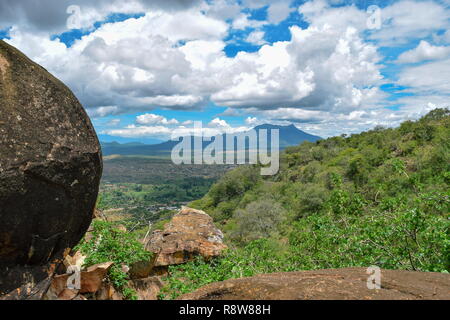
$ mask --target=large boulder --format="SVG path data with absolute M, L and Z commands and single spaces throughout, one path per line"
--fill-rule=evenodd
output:
M 186 207 L 182 207 L 179 213 L 172 218 L 171 222 L 166 225 L 163 231 L 157 230 L 153 232 L 149 240 L 146 244 L 146 249 L 152 252 L 156 255 L 154 262 L 155 268 L 185 263 L 192 260 L 197 256 L 202 256 L 207 259 L 218 256 L 227 247 L 223 242 L 223 235 L 221 231 L 214 226 L 212 218 L 203 211 Z
M 36 284 L 47 279 L 54 265 L 81 239 L 91 222 L 102 171 L 101 149 L 94 129 L 85 111 L 75 96 L 66 86 L 40 66 L 33 62 L 15 48 L 0 40 L 0 215 L 0 296 L 16 289 L 15 298 L 27 298 L 26 294 Z
M 420 272 L 397 270 L 381 270 L 381 289 L 368 289 L 367 280 L 369 276 L 364 268 L 346 268 L 344 269 L 334 269 L 311 271 L 266 274 L 247 278 L 234 279 L 210 284 L 191 293 L 180 296 L 179 300 L 320 300 L 324 299 L 341 300 L 405 300 L 428 299 L 450 299 L 450 275 L 442 273 Z

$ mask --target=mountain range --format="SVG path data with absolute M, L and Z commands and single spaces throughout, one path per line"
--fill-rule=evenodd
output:
M 170 141 L 154 144 L 146 144 L 139 142 L 120 143 L 115 141 L 113 142 L 107 142 L 101 141 L 103 156 L 114 155 L 139 155 L 156 156 L 169 155 L 174 146 L 180 142 L 178 141 Z M 258 132 L 263 129 L 267 130 L 269 143 L 267 144 L 270 148 L 270 136 L 271 130 L 278 129 L 279 131 L 279 142 L 280 150 L 290 146 L 294 146 L 306 141 L 314 142 L 323 138 L 309 134 L 299 129 L 294 125 L 283 126 L 268 124 L 264 124 L 255 127 L 254 130 Z M 203 141 L 203 148 L 212 142 L 210 141 Z M 242 133 L 238 133 L 235 135 L 244 135 L 249 132 L 243 132 Z

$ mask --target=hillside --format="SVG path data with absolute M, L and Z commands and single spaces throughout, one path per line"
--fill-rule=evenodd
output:
M 213 186 L 205 197 L 189 205 L 208 212 L 224 232 L 227 245 L 232 248 L 224 257 L 210 263 L 200 260 L 181 267 L 172 267 L 166 294 L 170 298 L 191 291 L 210 282 L 274 272 L 333 268 L 378 266 L 382 268 L 442 272 L 450 271 L 449 255 L 450 165 L 450 110 L 436 109 L 417 122 L 407 121 L 395 129 L 380 128 L 347 137 L 341 136 L 288 148 L 282 155 L 282 168 L 274 177 L 261 177 L 256 166 L 239 167 L 229 172 Z M 180 283 L 177 279 L 184 279 L 180 290 Z
M 110 143 L 102 142 L 102 151 L 104 156 L 113 155 L 136 155 L 159 156 L 165 156 L 169 157 L 174 146 L 178 144 L 178 141 L 168 141 L 156 144 L 130 143 L 108 142 Z M 270 130 L 279 129 L 280 147 L 282 149 L 291 146 L 297 145 L 305 141 L 314 142 L 322 138 L 304 132 L 293 125 L 285 126 L 267 124 L 263 124 L 254 128 L 258 133 L 262 129 L 268 130 L 269 137 L 270 135 Z M 203 149 L 212 142 L 209 141 L 203 141 Z M 236 135 L 245 135 L 246 131 Z M 226 146 L 226 140 L 224 137 L 224 149 Z

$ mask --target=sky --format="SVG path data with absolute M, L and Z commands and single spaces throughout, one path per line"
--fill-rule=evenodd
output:
M 294 1 L 290 0 L 96 0 L 1 0 L 0 5 L 0 38 L 19 49 L 69 86 L 88 112 L 101 140 L 126 142 L 137 141 L 149 143 L 170 138 L 171 133 L 189 131 L 195 121 L 201 121 L 206 135 L 244 131 L 263 123 L 294 124 L 301 130 L 324 137 L 361 132 L 378 126 L 393 127 L 408 119 L 417 119 L 434 108 L 450 106 L 450 0 L 351 1 L 333 0 Z

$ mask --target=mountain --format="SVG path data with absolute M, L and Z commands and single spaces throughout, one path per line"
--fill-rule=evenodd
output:
M 166 141 L 166 142 L 150 145 L 137 142 L 123 144 L 116 142 L 102 142 L 102 151 L 104 156 L 113 155 L 142 155 L 155 156 L 170 155 L 172 148 L 180 142 L 176 141 Z M 307 133 L 299 129 L 294 125 L 283 126 L 268 124 L 263 124 L 254 128 L 258 133 L 263 129 L 267 130 L 269 141 L 268 145 L 270 148 L 270 138 L 271 130 L 279 129 L 279 141 L 280 149 L 283 149 L 289 146 L 294 146 L 306 141 L 314 142 L 323 138 L 316 136 Z M 210 141 L 203 141 L 203 148 L 210 144 Z M 235 135 L 245 135 L 249 132 L 242 132 Z
M 157 139 L 153 138 L 148 138 L 144 137 L 140 138 L 129 138 L 123 137 L 111 136 L 107 134 L 98 134 L 98 136 L 99 140 L 103 143 L 111 143 L 118 142 L 119 144 L 138 143 L 150 145 L 157 144 L 164 142 L 164 140 Z
M 265 124 L 255 127 L 254 129 L 259 132 L 259 130 L 263 129 L 270 130 L 279 129 L 279 138 L 280 148 L 283 149 L 290 146 L 295 146 L 305 141 L 314 142 L 322 139 L 321 137 L 309 134 L 299 129 L 293 124 L 286 126 L 275 125 L 269 124 Z

